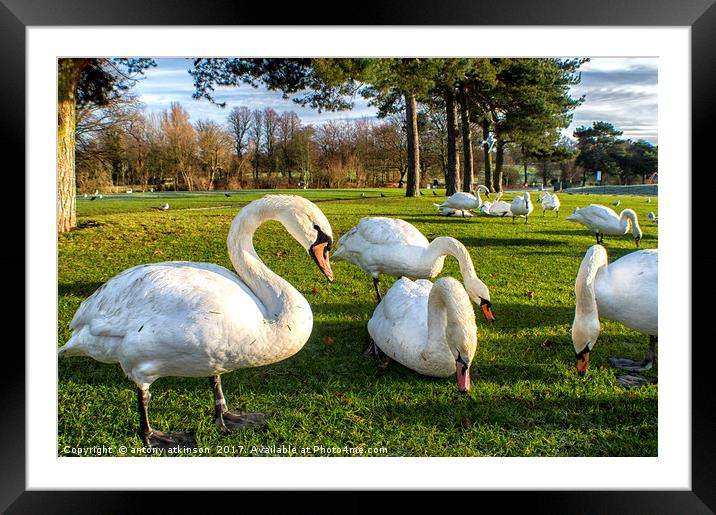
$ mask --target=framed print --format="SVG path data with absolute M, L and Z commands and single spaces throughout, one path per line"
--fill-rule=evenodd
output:
M 512 0 L 489 9 L 452 2 L 437 7 L 413 3 L 398 12 L 385 6 L 359 6 L 349 24 L 314 18 L 308 13 L 272 12 L 267 6 L 224 5 L 220 2 L 174 5 L 170 2 L 126 3 L 119 9 L 83 1 L 35 2 L 3 0 L 0 11 L 6 77 L 2 82 L 2 101 L 7 121 L 3 146 L 6 155 L 18 155 L 26 171 L 25 222 L 26 347 L 7 345 L 7 368 L 2 380 L 5 411 L 0 506 L 12 513 L 35 512 L 51 505 L 56 513 L 140 509 L 148 494 L 130 494 L 126 491 L 151 490 L 168 506 L 179 506 L 187 492 L 210 497 L 220 491 L 264 491 L 264 501 L 276 491 L 332 490 L 344 502 L 351 502 L 361 493 L 377 490 L 440 490 L 468 500 L 489 498 L 508 503 L 517 502 L 541 513 L 568 513 L 576 507 L 585 512 L 671 513 L 711 513 L 716 507 L 709 379 L 709 339 L 696 331 L 705 308 L 693 285 L 710 264 L 701 245 L 710 237 L 693 208 L 705 205 L 692 199 L 693 188 L 709 183 L 692 171 L 709 168 L 705 162 L 716 88 L 712 39 L 716 25 L 716 8 L 708 1 L 679 6 L 670 3 L 632 2 L 615 11 L 604 4 L 561 2 L 547 9 L 539 4 Z M 296 56 L 547 56 L 642 57 L 659 59 L 659 157 L 662 167 L 662 228 L 667 243 L 662 259 L 667 278 L 662 277 L 659 307 L 664 325 L 659 373 L 658 454 L 654 456 L 477 458 L 438 457 L 378 458 L 176 458 L 58 457 L 54 345 L 57 339 L 57 240 L 55 220 L 56 112 L 56 58 L 64 56 L 228 57 L 233 56 Z

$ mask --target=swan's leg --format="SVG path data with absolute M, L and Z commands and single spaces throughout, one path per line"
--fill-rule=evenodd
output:
M 236 429 L 262 427 L 268 419 L 272 417 L 272 414 L 266 413 L 248 413 L 240 411 L 229 411 L 225 399 L 222 389 L 220 375 L 210 377 L 210 382 L 214 393 L 215 409 L 215 421 L 220 430 L 224 432 L 230 432 Z
M 512 223 L 514 224 L 515 217 L 513 214 L 512 219 Z
M 372 338 L 371 339 L 368 348 L 364 351 L 363 355 L 373 357 L 379 360 L 379 367 L 384 368 L 388 366 L 392 360 L 391 358 L 380 349 Z
M 525 218 L 525 224 L 528 224 L 528 215 L 526 215 Z
M 649 349 L 646 357 L 641 363 L 627 358 L 622 358 L 610 357 L 609 362 L 614 366 L 621 369 L 631 371 L 643 371 L 648 370 L 652 367 L 654 359 L 656 343 L 657 340 L 655 336 L 649 336 Z
M 378 303 L 380 303 L 382 299 L 379 289 L 379 278 L 375 277 L 374 279 L 373 277 L 373 283 Z
M 164 450 L 168 450 L 172 448 L 183 447 L 197 448 L 197 444 L 193 432 L 165 432 L 153 430 L 150 425 L 148 414 L 148 405 L 150 397 L 149 390 L 149 384 L 144 383 L 138 389 L 138 406 L 140 418 L 140 435 L 145 445 L 151 448 L 155 448 Z

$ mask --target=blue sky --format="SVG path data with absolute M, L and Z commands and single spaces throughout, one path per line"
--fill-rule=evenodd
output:
M 572 89 L 572 96 L 586 95 L 585 102 L 575 110 L 572 124 L 564 131 L 571 136 L 575 128 L 600 120 L 611 122 L 618 129 L 624 131 L 623 138 L 642 139 L 658 144 L 658 94 L 658 60 L 654 58 L 593 58 L 590 62 L 582 66 L 582 82 Z M 220 108 L 204 100 L 192 99 L 193 87 L 192 79 L 187 70 L 191 67 L 191 59 L 157 58 L 157 67 L 147 70 L 145 79 L 139 82 L 134 91 L 150 112 L 164 112 L 172 101 L 179 101 L 189 113 L 192 121 L 211 119 L 224 124 L 229 110 L 236 106 L 245 106 L 253 110 L 271 107 L 277 112 L 292 111 L 299 115 L 304 124 L 319 124 L 327 120 L 368 117 L 374 117 L 376 112 L 359 97 L 353 110 L 335 113 L 325 112 L 321 113 L 282 98 L 280 93 L 244 85 L 237 88 L 216 88 L 215 99 L 227 102 L 226 108 Z

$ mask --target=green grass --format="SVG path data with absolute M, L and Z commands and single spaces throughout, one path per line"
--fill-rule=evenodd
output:
M 364 216 L 400 217 L 416 226 L 430 239 L 442 235 L 454 236 L 466 245 L 474 260 L 477 272 L 490 289 L 496 323 L 488 324 L 477 309 L 479 348 L 471 368 L 472 388 L 466 396 L 458 393 L 455 378 L 428 378 L 392 362 L 386 369 L 362 354 L 368 343 L 367 322 L 376 306 L 371 281 L 356 265 L 334 262 L 335 283 L 328 284 L 303 249 L 276 221 L 261 226 L 255 237 L 255 248 L 267 265 L 297 287 L 311 303 L 315 319 L 313 333 L 303 349 L 293 357 L 273 365 L 230 372 L 221 377 L 230 408 L 274 413 L 266 427 L 222 435 L 213 423 L 213 399 L 208 379 L 162 378 L 153 383 L 149 417 L 155 430 L 195 430 L 199 446 L 211 456 L 285 456 L 284 449 L 297 450 L 295 455 L 344 456 L 348 454 L 314 451 L 314 447 L 349 449 L 364 456 L 377 447 L 386 449 L 380 456 L 657 456 L 657 367 L 643 374 L 653 383 L 638 390 L 625 390 L 614 381 L 619 372 L 608 365 L 608 355 L 643 358 L 648 338 L 619 324 L 602 320 L 602 332 L 594 348 L 588 375 L 578 378 L 569 334 L 574 312 L 574 279 L 585 250 L 596 241 L 584 227 L 564 220 L 574 207 L 622 200 L 618 210 L 628 207 L 637 210 L 644 233 L 642 248 L 657 248 L 657 228 L 646 216 L 650 210 L 658 214 L 656 196 L 649 205 L 639 196 L 561 195 L 562 207 L 559 219 L 551 211 L 543 218 L 538 203 L 529 224 L 509 219 L 480 217 L 457 219 L 438 216 L 431 203 L 445 198 L 431 195 L 408 200 L 398 190 L 360 190 L 290 190 L 316 202 L 331 222 L 336 240 Z M 226 231 L 240 207 L 268 192 L 248 191 L 170 196 L 118 195 L 98 201 L 79 200 L 78 219 L 83 228 L 59 235 L 59 295 L 58 346 L 69 339 L 69 323 L 79 304 L 106 280 L 135 264 L 171 260 L 209 261 L 231 268 L 226 249 Z M 140 448 L 135 387 L 116 364 L 102 364 L 84 356 L 59 360 L 59 455 L 70 456 L 75 448 L 112 447 L 111 456 L 119 456 L 118 447 Z M 635 249 L 632 237 L 604 237 L 611 261 Z M 456 261 L 448 257 L 441 275 L 460 277 Z M 384 291 L 396 280 L 385 276 L 381 281 Z M 153 209 L 169 201 L 170 211 Z

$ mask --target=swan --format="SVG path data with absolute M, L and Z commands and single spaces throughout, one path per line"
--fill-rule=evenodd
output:
M 648 218 L 654 223 L 658 223 L 658 219 L 653 211 L 650 211 L 648 214 Z
M 522 196 L 516 196 L 513 200 L 510 206 L 510 210 L 512 214 L 513 223 L 516 216 L 525 216 L 525 222 L 527 225 L 529 215 L 533 210 L 533 204 L 531 200 L 529 191 L 528 193 L 526 190 Z
M 386 355 L 418 373 L 435 377 L 447 377 L 456 373 L 458 390 L 464 393 L 470 389 L 470 366 L 477 348 L 475 313 L 467 293 L 461 284 L 453 277 L 441 277 L 433 283 L 424 279 L 413 281 L 404 277 L 394 283 L 374 312 L 368 323 L 368 331 L 373 341 Z
M 486 284 L 477 277 L 471 256 L 463 244 L 453 237 L 437 237 L 431 242 L 413 225 L 401 219 L 378 217 L 368 217 L 362 219 L 339 239 L 333 260 L 353 263 L 372 276 L 377 300 L 381 303 L 381 297 L 378 286 L 380 273 L 398 277 L 403 276 L 422 279 L 432 278 L 438 275 L 443 268 L 445 257 L 449 255 L 457 259 L 466 289 L 471 299 L 480 306 L 487 320 L 495 321 L 491 309 L 490 294 Z
M 439 213 L 443 216 L 455 216 L 468 217 L 472 217 L 475 215 L 468 210 L 460 210 L 442 206 L 439 204 L 432 203 L 438 209 Z
M 600 333 L 600 318 L 612 320 L 649 336 L 649 346 L 646 359 L 641 364 L 625 358 L 610 358 L 609 361 L 616 367 L 633 371 L 640 371 L 648 369 L 652 366 L 658 334 L 658 249 L 647 249 L 632 252 L 608 264 L 607 251 L 602 245 L 593 245 L 586 253 L 581 263 L 575 283 L 576 306 L 574 319 L 571 332 L 573 345 L 577 358 L 577 372 L 582 376 L 586 373 L 590 358 L 590 354 Z
M 500 199 L 502 198 L 503 192 L 499 192 L 492 203 L 485 202 L 480 210 L 481 214 L 489 216 L 496 216 L 500 217 L 507 216 L 512 216 L 510 209 L 510 204 Z
M 552 210 L 556 212 L 556 216 L 559 217 L 559 209 L 561 204 L 559 199 L 556 193 L 551 194 L 545 191 L 540 195 L 539 200 L 541 203 L 544 217 L 546 210 Z
M 592 204 L 584 208 L 576 208 L 572 214 L 565 219 L 567 220 L 579 223 L 591 230 L 595 232 L 598 245 L 602 243 L 604 234 L 617 235 L 626 234 L 631 229 L 637 248 L 642 237 L 642 232 L 639 225 L 637 215 L 632 209 L 624 209 L 618 216 L 615 211 L 608 207 L 596 204 Z
M 478 185 L 475 190 L 475 195 L 464 192 L 457 192 L 447 198 L 440 206 L 442 208 L 450 208 L 454 210 L 463 211 L 475 209 L 479 209 L 483 202 L 480 196 L 480 189 L 489 197 L 489 191 L 487 187 L 483 185 Z
M 266 365 L 289 358 L 302 348 L 311 334 L 313 323 L 312 311 L 306 299 L 290 284 L 267 267 L 254 250 L 252 239 L 257 227 L 269 220 L 277 220 L 308 252 L 330 283 L 334 279 L 328 256 L 333 240 L 331 227 L 324 214 L 310 201 L 298 196 L 267 196 L 246 205 L 236 216 L 230 227 L 227 241 L 229 257 L 237 273 L 212 263 L 179 261 L 144 264 L 127 269 L 108 281 L 81 304 L 70 324 L 73 333 L 67 343 L 57 350 L 60 356 L 86 355 L 105 363 L 119 363 L 126 375 L 137 384 L 141 437 L 146 446 L 166 449 L 179 444 L 197 446 L 191 433 L 166 433 L 151 429 L 148 415 L 149 387 L 158 378 L 168 376 L 193 377 L 209 377 L 214 394 L 216 423 L 222 431 L 262 425 L 270 414 L 229 412 L 221 387 L 220 375 L 235 369 Z

